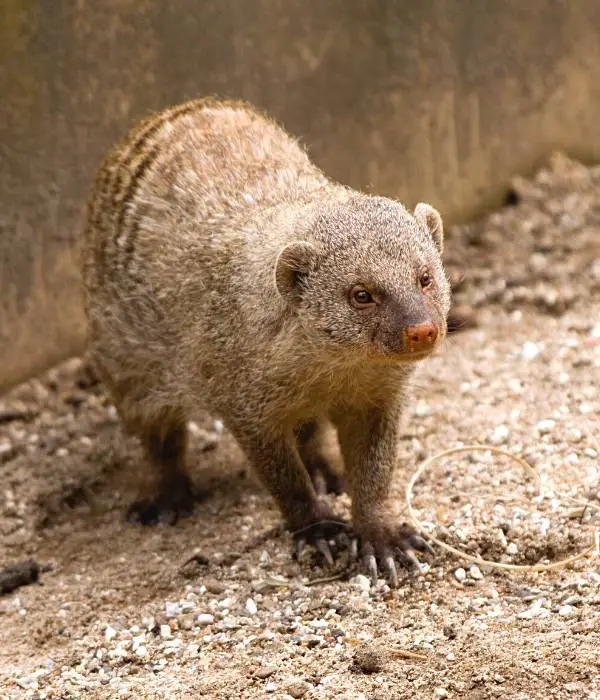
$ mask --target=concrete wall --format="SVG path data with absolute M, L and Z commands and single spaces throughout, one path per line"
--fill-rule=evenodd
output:
M 353 186 L 400 197 L 410 205 L 423 198 L 439 206 L 448 222 L 470 217 L 498 201 L 513 174 L 530 170 L 556 147 L 585 160 L 600 160 L 600 3 L 596 0 L 326 0 L 2 0 L 0 11 L 0 390 L 81 349 L 85 335 L 77 263 L 77 249 L 82 207 L 91 177 L 106 147 L 140 116 L 170 103 L 206 93 L 247 99 L 268 110 L 307 143 L 316 162 L 332 175 Z

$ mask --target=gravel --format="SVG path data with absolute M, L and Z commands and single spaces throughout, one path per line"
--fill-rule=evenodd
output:
M 397 698 L 600 698 L 600 576 L 597 558 L 586 557 L 554 571 L 523 573 L 496 569 L 439 551 L 418 577 L 403 575 L 399 589 L 392 592 L 382 579 L 376 585 L 341 558 L 332 572 L 319 569 L 312 554 L 293 562 L 289 534 L 277 534 L 278 514 L 223 426 L 204 414 L 193 417 L 190 463 L 200 490 L 206 494 L 193 516 L 171 527 L 135 528 L 122 517 L 141 480 L 138 445 L 121 435 L 114 409 L 79 358 L 27 383 L 0 400 L 0 553 L 3 563 L 32 559 L 53 564 L 40 581 L 0 598 L 0 698 L 305 698 L 309 700 L 391 700 Z M 539 483 L 510 460 L 488 451 L 445 457 L 415 485 L 413 504 L 425 528 L 441 540 L 476 557 L 517 565 L 537 564 L 571 557 L 590 545 L 600 503 L 600 391 L 600 172 L 558 156 L 532 179 L 514 182 L 517 204 L 447 233 L 446 254 L 451 278 L 464 278 L 456 293 L 458 303 L 474 310 L 478 325 L 450 339 L 444 351 L 426 363 L 419 372 L 399 447 L 402 464 L 392 489 L 399 518 L 404 518 L 405 483 L 418 461 L 450 447 L 488 442 L 521 456 L 535 469 Z M 350 500 L 344 495 L 331 500 L 338 512 L 348 515 Z

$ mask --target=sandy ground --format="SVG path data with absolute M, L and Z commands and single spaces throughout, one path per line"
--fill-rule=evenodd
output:
M 419 578 L 406 576 L 394 592 L 381 580 L 376 587 L 341 557 L 334 572 L 324 570 L 310 552 L 299 563 L 290 560 L 291 537 L 277 531 L 278 514 L 231 439 L 206 416 L 197 416 L 193 437 L 194 478 L 206 494 L 193 516 L 174 525 L 143 529 L 124 522 L 125 507 L 135 498 L 139 481 L 137 444 L 123 438 L 113 409 L 80 360 L 74 360 L 0 399 L 0 567 L 30 558 L 52 569 L 41 573 L 39 582 L 0 597 L 0 698 L 293 698 L 320 699 L 471 698 L 600 698 L 600 558 L 591 555 L 554 570 L 524 573 L 477 566 L 441 550 Z M 457 455 L 433 466 L 415 486 L 415 506 L 430 532 L 451 545 L 488 559 L 516 564 L 548 563 L 569 557 L 589 547 L 600 523 L 600 173 L 558 157 L 531 182 L 516 181 L 511 205 L 483 221 L 447 232 L 448 271 L 461 282 L 456 298 L 475 309 L 479 326 L 452 336 L 443 351 L 422 365 L 400 444 L 401 463 L 394 488 L 399 517 L 405 517 L 405 483 L 423 458 L 460 444 L 492 444 L 527 458 L 541 481 L 541 496 L 533 476 L 511 461 L 488 452 Z M 339 512 L 348 513 L 346 495 L 333 500 Z

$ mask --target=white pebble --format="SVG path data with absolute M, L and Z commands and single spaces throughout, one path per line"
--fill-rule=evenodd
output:
M 370 589 L 371 585 L 370 579 L 362 574 L 358 574 L 358 575 L 351 579 L 350 583 L 356 588 L 361 591 L 366 591 L 367 593 Z
M 586 402 L 582 402 L 579 406 L 578 408 L 579 412 L 583 415 L 587 415 L 593 411 L 593 407 L 590 403 Z
M 265 692 L 270 693 L 274 692 L 277 688 L 276 684 L 272 682 L 270 682 L 266 684 L 264 688 Z
M 113 626 L 108 625 L 105 630 L 104 634 L 106 641 L 110 642 L 111 641 L 117 636 L 117 630 L 112 627 Z
M 560 616 L 565 617 L 571 617 L 575 614 L 576 610 L 572 605 L 563 605 L 559 610 L 558 612 Z
M 476 564 L 472 564 L 469 569 L 469 574 L 471 578 L 476 580 L 480 580 L 484 578 L 483 574 L 479 568 Z
M 204 613 L 203 614 L 199 614 L 196 619 L 197 623 L 202 626 L 211 624 L 213 623 L 215 618 L 212 614 Z
M 540 351 L 538 346 L 536 343 L 528 341 L 523 344 L 521 352 L 523 358 L 527 360 L 531 360 L 535 358 L 539 355 Z
M 539 616 L 542 612 L 543 599 L 538 599 L 527 609 L 517 614 L 518 619 L 530 619 Z
M 255 615 L 257 612 L 257 606 L 255 601 L 251 598 L 248 598 L 245 605 L 247 611 L 252 615 Z
M 328 626 L 328 622 L 326 620 L 322 619 L 314 619 L 309 622 L 309 623 L 311 627 L 316 628 L 325 628 Z
M 271 562 L 269 553 L 265 550 L 263 550 L 260 555 L 259 561 L 262 568 L 267 568 L 270 566 L 270 562 Z
M 457 568 L 454 572 L 454 575 L 457 581 L 462 582 L 466 579 L 466 572 L 464 568 L 460 567 L 461 568 Z
M 489 439 L 491 443 L 495 445 L 499 445 L 507 441 L 509 434 L 509 428 L 505 425 L 498 425 L 491 434 Z
M 545 419 L 540 421 L 536 424 L 536 428 L 541 435 L 546 434 L 552 431 L 556 425 L 556 421 L 552 419 Z
M 218 602 L 218 607 L 221 609 L 227 609 L 231 607 L 232 602 L 232 598 L 228 597 L 223 599 Z
M 181 612 L 181 608 L 178 603 L 170 602 L 166 601 L 165 604 L 165 615 L 168 617 L 174 617 L 178 616 Z
M 443 699 L 448 697 L 448 692 L 445 688 L 441 687 L 439 687 L 435 689 L 434 693 L 434 697 L 437 698 Z
M 415 408 L 415 415 L 418 417 L 425 417 L 429 415 L 431 411 L 430 407 L 426 402 L 419 401 Z
M 511 555 L 514 555 L 518 553 L 518 547 L 516 543 L 512 542 L 511 542 L 507 545 L 506 549 L 507 553 Z
M 164 625 L 160 625 L 160 635 L 163 639 L 167 639 L 171 637 L 172 633 L 171 627 L 166 624 L 162 624 Z
M 144 658 L 148 656 L 148 651 L 146 647 L 142 645 L 136 648 L 135 653 L 139 658 Z

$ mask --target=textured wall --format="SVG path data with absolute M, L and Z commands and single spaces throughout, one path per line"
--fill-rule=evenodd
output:
M 107 146 L 139 117 L 168 104 L 206 93 L 247 99 L 268 110 L 306 143 L 317 163 L 341 181 L 361 188 L 400 197 L 410 205 L 423 198 L 438 206 L 449 222 L 465 218 L 498 201 L 512 174 L 531 170 L 551 149 L 559 148 L 585 160 L 600 160 L 600 3 L 595 0 L 403 0 L 330 0 L 326 2 L 289 0 L 1 0 L 0 11 L 0 390 L 79 350 L 85 334 L 77 265 L 77 247 L 83 203 L 93 172 Z

